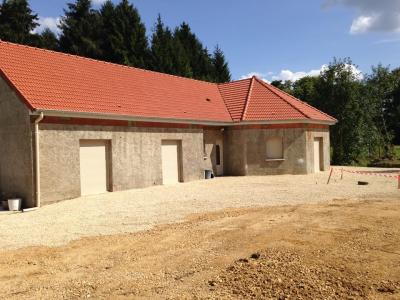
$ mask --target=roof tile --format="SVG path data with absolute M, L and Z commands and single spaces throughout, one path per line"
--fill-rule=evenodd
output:
M 224 84 L 216 84 L 98 61 L 91 59 L 20 45 L 0 41 L 0 72 L 15 88 L 29 107 L 34 110 L 48 110 L 123 115 L 138 117 L 223 122 L 286 120 L 302 120 L 306 119 L 335 122 L 335 119 L 303 102 L 256 78 L 245 79 Z

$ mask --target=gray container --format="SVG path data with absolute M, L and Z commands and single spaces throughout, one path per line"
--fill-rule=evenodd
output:
M 13 198 L 15 199 L 8 199 L 8 207 L 10 211 L 20 211 L 21 209 L 22 199 L 18 198 Z
M 212 170 L 206 170 L 204 171 L 205 173 L 205 179 L 210 179 L 214 178 L 214 175 Z

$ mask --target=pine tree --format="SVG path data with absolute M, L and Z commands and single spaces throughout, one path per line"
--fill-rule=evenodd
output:
M 218 44 L 214 51 L 212 61 L 214 68 L 214 73 L 215 71 L 214 78 L 214 82 L 219 83 L 231 82 L 231 75 L 229 69 L 228 64 L 225 59 L 225 57 L 223 51 L 219 48 Z
M 119 47 L 118 45 L 122 44 L 122 35 L 118 34 L 116 27 L 116 16 L 115 7 L 111 0 L 109 0 L 104 3 L 99 12 L 101 21 L 101 30 L 100 28 L 102 38 L 100 42 L 101 51 L 102 53 L 101 60 L 116 63 L 120 63 L 119 51 Z
M 91 8 L 91 0 L 78 0 L 74 3 L 68 3 L 68 9 L 64 11 L 65 15 L 62 19 L 60 27 L 61 31 L 60 40 L 60 49 L 64 52 L 92 58 L 101 58 L 101 50 L 99 46 L 99 42 L 101 38 L 99 35 L 100 21 L 99 14 Z
M 40 35 L 40 43 L 39 47 L 42 48 L 50 50 L 58 50 L 59 48 L 59 42 L 57 36 L 48 28 L 46 28 Z
M 179 70 L 177 67 L 176 61 L 174 61 L 175 56 L 174 41 L 173 35 L 170 29 L 164 26 L 160 14 L 157 19 L 151 40 L 151 69 L 160 72 L 179 75 Z
M 110 33 L 113 37 L 112 40 L 113 44 L 112 46 L 115 52 L 115 62 L 130 66 L 145 68 L 150 64 L 150 54 L 148 46 L 148 41 L 146 35 L 146 30 L 145 26 L 141 21 L 141 19 L 137 9 L 126 0 L 122 0 L 115 8 L 115 24 Z
M 179 27 L 175 29 L 174 36 L 176 46 L 181 49 L 183 57 L 182 59 L 186 59 L 189 63 L 190 68 L 192 75 L 190 76 L 196 79 L 209 81 L 213 81 L 213 74 L 214 70 L 211 58 L 206 48 L 204 48 L 202 44 L 194 33 L 192 32 L 190 27 L 187 23 L 183 22 Z
M 152 61 L 151 68 L 156 71 L 191 78 L 193 75 L 189 61 L 185 50 L 179 39 L 175 38 L 170 28 L 165 26 L 162 21 L 161 17 L 159 14 L 154 30 L 151 41 L 151 51 Z
M 3 0 L 3 1 L 0 7 L 0 39 L 11 42 L 23 44 L 32 44 L 34 38 L 32 32 L 38 25 L 37 21 L 38 19 L 37 15 L 33 13 L 31 9 L 27 0 Z

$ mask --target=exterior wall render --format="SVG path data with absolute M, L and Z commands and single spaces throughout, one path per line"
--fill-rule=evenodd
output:
M 48 203 L 61 200 L 75 198 L 81 196 L 80 185 L 79 141 L 92 139 L 107 140 L 111 142 L 111 161 L 110 165 L 111 171 L 111 192 L 162 184 L 161 140 L 180 140 L 182 144 L 182 180 L 186 182 L 204 178 L 204 172 L 203 129 L 159 128 L 102 126 L 53 124 L 40 123 L 41 141 L 40 145 L 41 159 L 41 179 L 42 203 Z
M 228 161 L 226 169 L 226 175 L 238 176 L 253 175 L 301 174 L 306 174 L 313 173 L 314 168 L 313 163 L 313 157 L 314 153 L 313 146 L 314 137 L 321 137 L 323 140 L 323 162 L 324 170 L 328 170 L 330 161 L 329 138 L 329 128 L 323 128 L 320 129 L 316 128 L 309 129 L 298 126 L 297 128 L 254 129 L 230 129 L 225 133 L 226 156 Z M 282 160 L 268 160 L 266 156 L 266 142 L 269 137 L 282 137 L 284 154 Z
M 0 191 L 10 196 L 19 197 L 23 199 L 23 207 L 33 207 L 35 203 L 33 148 L 33 127 L 30 122 L 29 110 L 26 106 L 4 80 L 0 76 Z

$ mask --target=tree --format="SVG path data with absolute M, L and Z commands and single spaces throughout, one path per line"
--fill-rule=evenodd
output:
M 98 12 L 91 9 L 91 0 L 78 0 L 74 3 L 68 3 L 68 9 L 64 11 L 65 16 L 61 18 L 60 30 L 61 28 L 60 43 L 60 49 L 64 52 L 92 58 L 98 58 L 102 57 L 101 50 L 99 45 L 101 37 L 99 36 L 100 20 Z
M 284 81 L 280 80 L 275 80 L 271 82 L 271 86 L 272 85 L 287 93 L 291 94 L 292 92 L 292 88 L 293 82 L 289 80 Z
M 40 43 L 39 47 L 50 50 L 58 50 L 59 48 L 59 42 L 57 37 L 55 33 L 54 33 L 48 28 L 46 28 L 40 35 Z
M 187 23 L 183 23 L 172 32 L 169 28 L 164 25 L 159 15 L 153 31 L 151 42 L 151 68 L 156 71 L 192 78 L 214 82 L 226 82 L 231 80 L 229 68 L 222 50 L 217 46 L 212 56 L 192 31 Z
M 316 85 L 319 79 L 319 77 L 315 76 L 306 76 L 292 83 L 291 91 L 290 91 L 293 96 L 314 106 L 317 101 L 317 94 Z
M 387 123 L 388 128 L 393 132 L 394 138 L 393 142 L 397 145 L 400 145 L 400 87 L 400 68 L 392 70 L 392 75 L 394 83 L 394 88 L 386 104 L 384 116 Z
M 163 24 L 160 14 L 157 19 L 151 40 L 151 68 L 156 71 L 171 74 L 179 75 L 181 72 L 178 63 L 176 59 L 176 51 L 174 43 L 175 41 L 172 33 L 170 29 Z
M 101 35 L 100 45 L 101 51 L 101 60 L 116 63 L 121 63 L 120 58 L 119 51 L 120 53 L 119 45 L 122 44 L 122 36 L 117 32 L 116 23 L 116 16 L 115 7 L 111 0 L 107 0 L 102 6 L 99 12 L 100 17 L 101 29 L 100 27 Z
M 218 44 L 215 49 L 213 54 L 212 61 L 214 68 L 214 81 L 217 83 L 221 83 L 230 82 L 231 80 L 231 75 L 229 69 L 228 64 L 225 59 L 225 57 L 223 51 L 219 48 Z
M 376 126 L 380 132 L 380 143 L 383 147 L 384 151 L 384 157 L 390 157 L 393 155 L 392 142 L 393 136 L 387 123 L 388 119 L 388 114 L 390 110 L 390 104 L 392 101 L 393 94 L 396 87 L 396 81 L 389 67 L 383 67 L 380 63 L 377 67 L 372 66 L 372 73 L 367 78 L 365 84 L 367 93 L 366 99 L 368 99 L 369 111 L 370 115 L 373 119 Z
M 11 42 L 23 44 L 33 44 L 34 34 L 31 33 L 38 25 L 38 16 L 32 12 L 32 11 L 27 0 L 3 0 L 3 1 L 0 7 L 0 39 Z
M 174 34 L 175 44 L 179 51 L 181 51 L 182 58 L 188 61 L 190 66 L 190 70 L 192 74 L 192 78 L 209 81 L 213 81 L 213 66 L 212 61 L 207 49 L 203 47 L 202 43 L 199 40 L 196 35 L 192 32 L 190 27 L 187 23 L 183 22 L 180 26 L 175 29 Z
M 141 19 L 137 9 L 126 0 L 122 0 L 115 8 L 113 25 L 108 32 L 111 36 L 110 40 L 112 44 L 112 48 L 114 52 L 113 58 L 114 62 L 130 66 L 145 68 L 150 65 L 150 54 L 148 46 L 148 41 L 146 35 L 146 30 L 145 26 L 141 21 Z
M 355 67 L 349 58 L 341 60 L 336 59 L 322 72 L 315 89 L 319 92 L 315 103 L 316 107 L 333 116 L 340 122 L 331 128 L 331 142 L 333 149 L 333 153 L 332 160 L 334 164 L 348 164 L 359 163 L 363 156 L 367 154 L 369 149 L 376 140 L 377 130 L 368 115 L 367 105 L 363 96 L 363 87 L 362 83 L 354 71 Z

